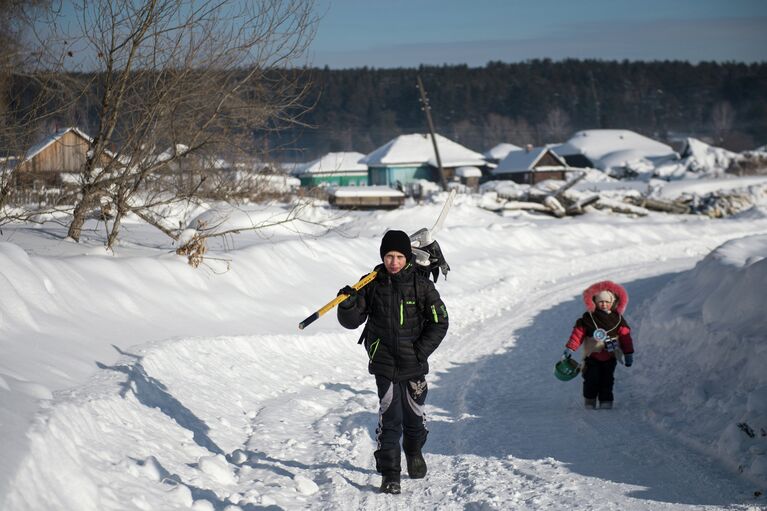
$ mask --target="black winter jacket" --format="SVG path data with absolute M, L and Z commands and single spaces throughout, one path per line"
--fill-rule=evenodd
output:
M 374 269 L 379 272 L 374 281 L 360 290 L 356 299 L 343 302 L 338 307 L 338 318 L 341 325 L 349 329 L 355 329 L 367 320 L 362 339 L 369 358 L 369 373 L 381 375 L 394 381 L 409 380 L 428 373 L 428 358 L 440 344 L 448 331 L 448 316 L 446 308 L 432 282 L 415 269 L 412 261 L 395 275 L 389 274 L 382 263 Z

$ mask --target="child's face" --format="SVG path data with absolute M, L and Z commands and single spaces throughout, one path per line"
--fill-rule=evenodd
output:
M 612 310 L 613 302 L 610 300 L 597 300 L 596 303 L 597 308 L 602 311 L 606 312 L 610 312 Z
M 407 261 L 405 255 L 397 251 L 389 251 L 384 257 L 383 261 L 385 266 L 387 270 L 390 274 L 396 274 L 406 265 Z

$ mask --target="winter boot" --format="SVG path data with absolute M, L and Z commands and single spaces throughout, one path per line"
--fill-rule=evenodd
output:
M 400 477 L 399 473 L 384 473 L 383 476 L 382 483 L 380 489 L 380 493 L 393 494 L 400 494 L 401 492 Z
M 613 407 L 613 402 L 611 401 L 601 401 L 599 405 L 599 408 L 602 409 L 612 409 Z
M 596 409 L 596 399 L 593 399 L 585 398 L 584 404 L 585 408 L 590 409 Z
M 406 454 L 406 458 L 408 474 L 411 479 L 417 479 L 424 478 L 427 472 L 427 466 L 424 458 L 421 452 L 417 452 L 417 453 L 411 456 L 411 455 Z

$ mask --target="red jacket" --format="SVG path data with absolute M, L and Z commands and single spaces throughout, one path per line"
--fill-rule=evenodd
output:
M 593 336 L 594 326 L 589 326 L 580 318 L 574 327 L 567 343 L 566 347 L 574 351 L 577 350 L 587 337 Z M 632 339 L 630 333 L 630 328 L 623 320 L 617 331 L 617 335 L 620 348 L 624 354 L 630 354 L 634 352 Z M 602 351 L 592 352 L 589 356 L 594 359 L 601 361 L 607 361 L 614 357 L 614 353 L 603 350 Z

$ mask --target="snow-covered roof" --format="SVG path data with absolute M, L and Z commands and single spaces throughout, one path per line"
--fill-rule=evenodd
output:
M 171 146 L 157 156 L 156 159 L 157 162 L 162 162 L 170 160 L 172 158 L 182 156 L 189 151 L 189 147 L 178 142 L 175 146 Z
M 577 132 L 565 143 L 557 147 L 557 153 L 561 155 L 578 154 L 583 154 L 591 160 L 596 162 L 611 153 L 618 151 L 632 150 L 647 158 L 667 157 L 676 154 L 672 147 L 629 130 L 603 129 L 601 130 L 585 130 Z
M 372 166 L 421 165 L 426 164 L 437 167 L 432 141 L 429 135 L 421 134 L 410 134 L 397 137 L 363 158 L 362 163 Z M 476 166 L 483 166 L 485 161 L 482 155 L 436 133 L 436 139 L 441 161 L 443 167 Z
M 22 159 L 23 161 L 32 159 L 46 148 L 59 140 L 66 134 L 71 131 L 81 137 L 89 144 L 93 144 L 93 139 L 83 131 L 76 127 L 68 127 L 59 130 L 55 133 L 45 138 L 40 142 L 29 148 Z M 127 165 L 131 159 L 121 154 L 117 160 Z M 104 152 L 109 158 L 115 158 L 116 154 L 109 150 L 105 149 Z
M 482 173 L 480 169 L 474 166 L 460 166 L 455 171 L 455 175 L 459 177 L 467 178 L 472 177 L 481 177 Z
M 653 166 L 661 162 L 680 158 L 678 154 L 670 146 L 629 130 L 605 129 L 601 130 L 586 130 L 575 133 L 567 142 L 556 147 L 556 153 L 564 156 L 580 154 L 588 158 L 597 168 L 608 172 L 619 169 L 630 168 L 636 172 L 644 172 L 652 170 Z
M 368 197 L 373 196 L 377 197 L 381 196 L 394 197 L 404 197 L 404 193 L 398 190 L 385 186 L 364 186 L 358 187 L 350 186 L 336 187 L 332 192 L 335 197 L 347 197 L 364 196 Z
M 535 147 L 528 151 L 524 150 L 513 151 L 509 153 L 504 159 L 500 161 L 497 167 L 491 171 L 493 175 L 509 173 L 527 172 L 533 170 L 560 170 L 567 167 L 566 162 L 548 147 Z M 551 155 L 560 165 L 552 166 L 542 166 L 536 167 L 536 164 L 547 154 Z
M 506 157 L 510 152 L 515 151 L 521 150 L 524 148 L 508 143 L 500 143 L 492 148 L 485 152 L 483 156 L 488 159 L 499 161 Z
M 368 168 L 366 164 L 359 162 L 366 156 L 358 152 L 332 152 L 295 169 L 295 175 L 328 173 L 367 172 Z
M 68 127 L 59 130 L 53 134 L 45 138 L 40 142 L 34 145 L 28 149 L 23 159 L 27 160 L 31 159 L 41 152 L 49 146 L 62 138 L 67 133 L 71 131 L 85 140 L 92 145 L 93 139 L 78 128 L 76 127 Z

